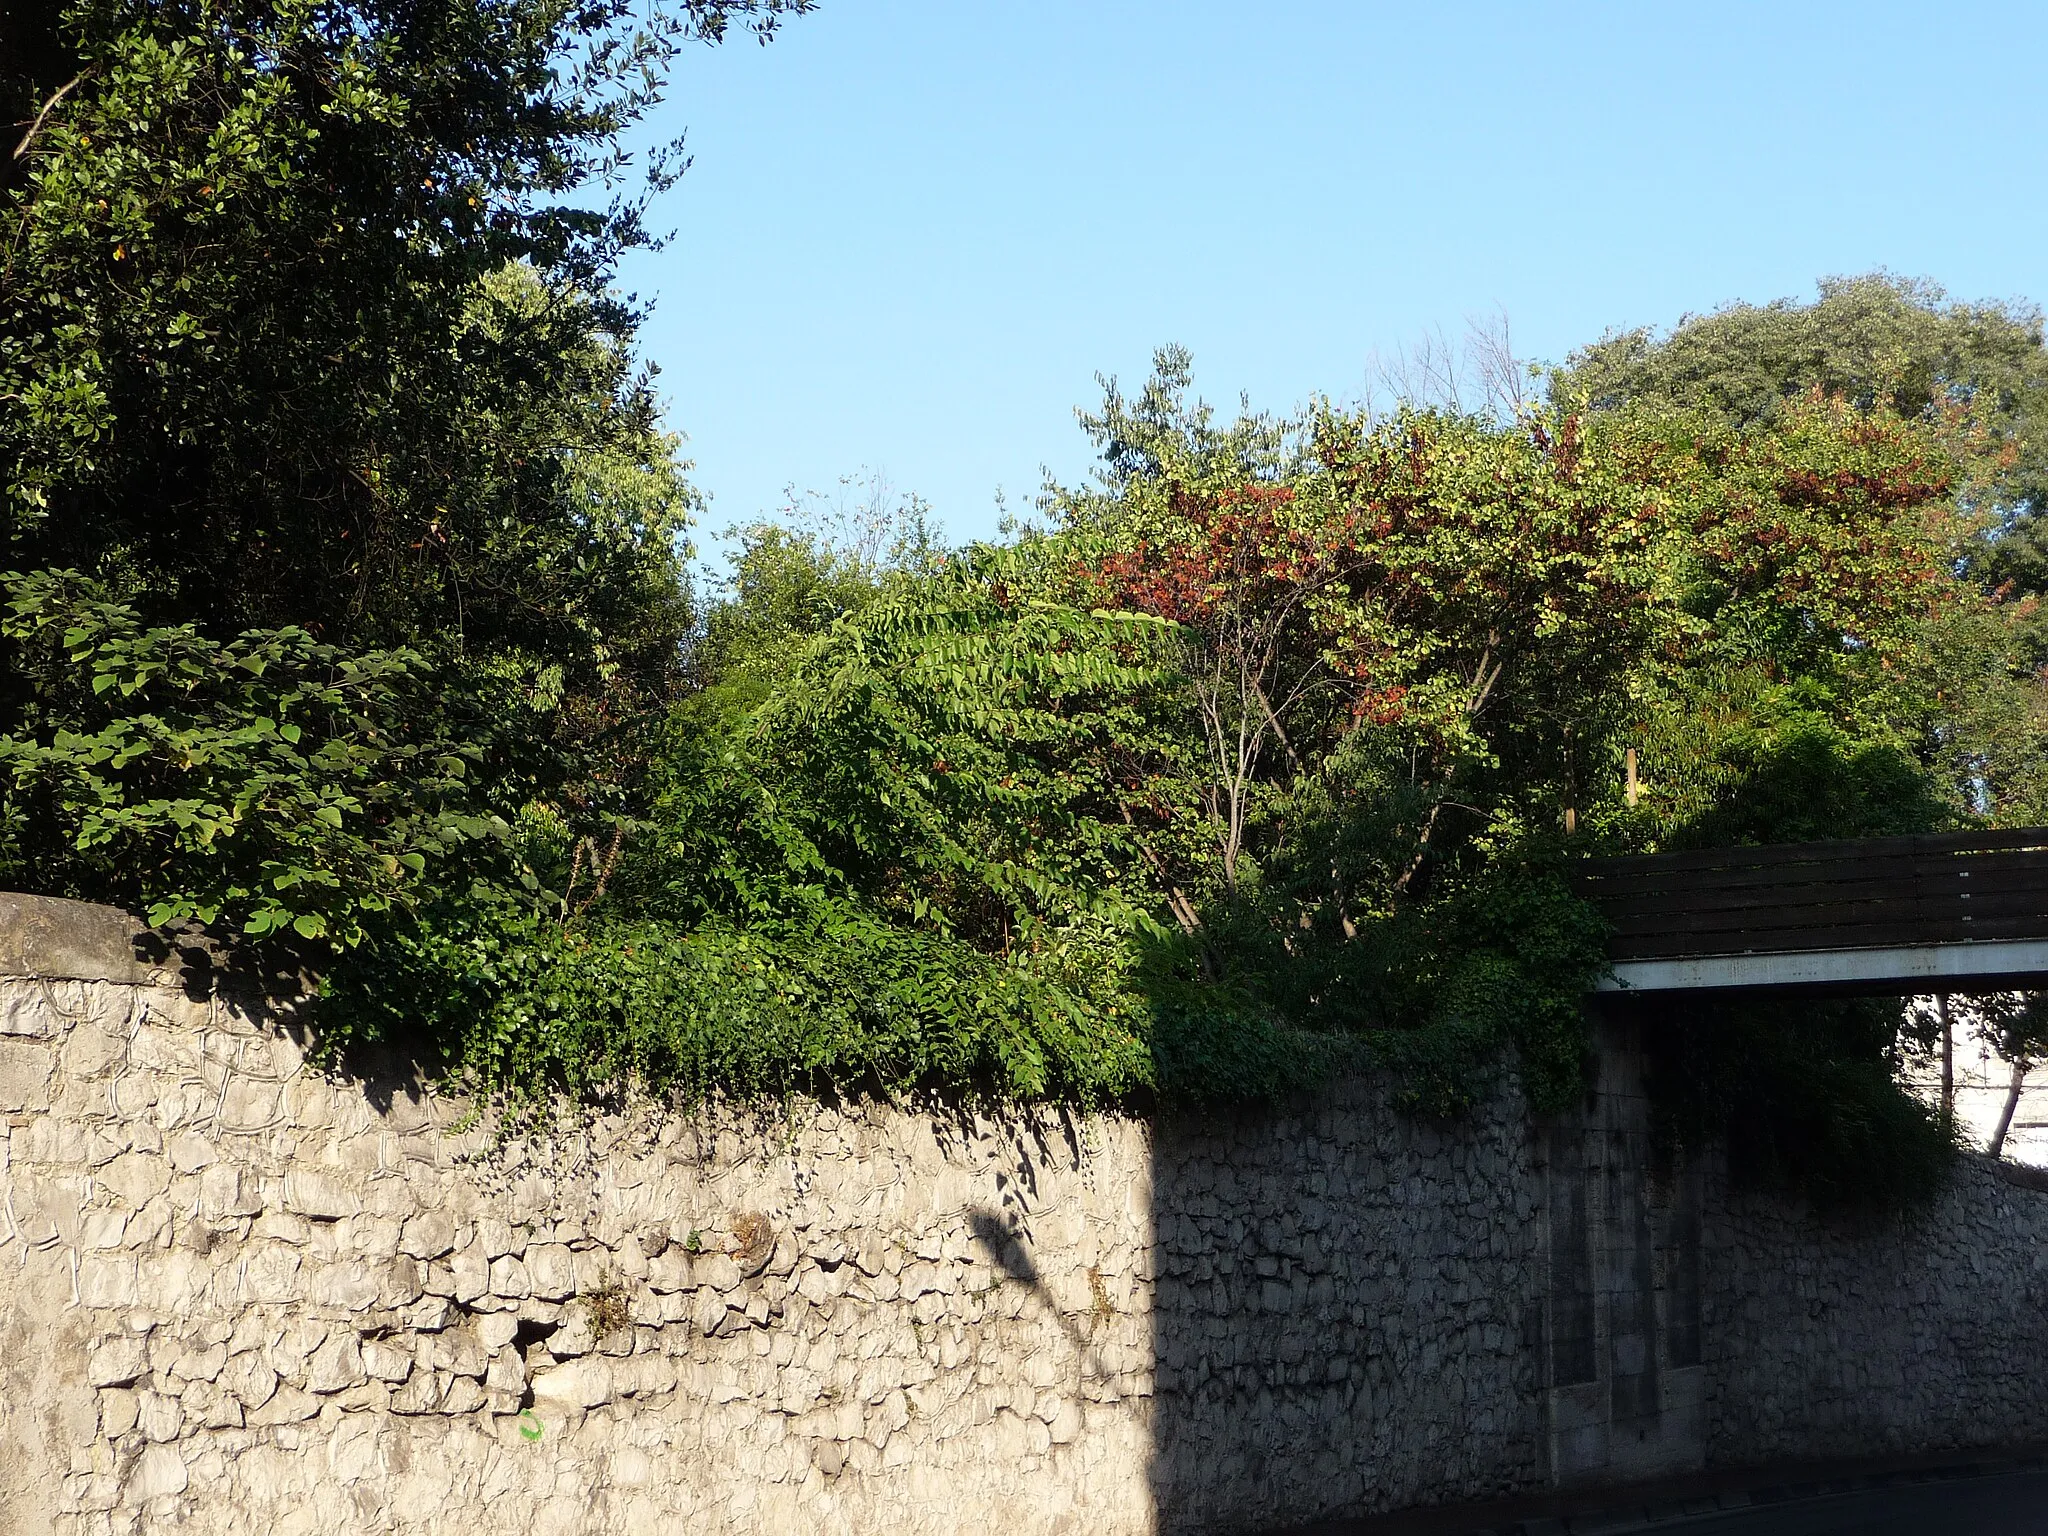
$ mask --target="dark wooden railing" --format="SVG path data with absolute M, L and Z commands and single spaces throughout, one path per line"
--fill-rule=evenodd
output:
M 1587 860 L 1573 876 L 1579 893 L 1597 905 L 1614 929 L 1609 952 L 1614 962 L 1747 954 L 1772 954 L 2003 940 L 2048 940 L 2048 829 L 1858 839 Z

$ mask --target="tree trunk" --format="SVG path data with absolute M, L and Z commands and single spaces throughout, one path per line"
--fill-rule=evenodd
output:
M 1941 1059 L 1940 1104 L 1944 1124 L 1953 1124 L 1955 1107 L 1953 1024 L 1948 993 L 1937 994 L 1938 1011 L 1941 1030 Z
M 2001 1115 L 1988 1147 L 1988 1155 L 1994 1159 L 2002 1157 L 2003 1146 L 2018 1105 L 2028 1068 L 2024 1060 L 2016 1060 L 2012 1063 L 2008 1095 Z

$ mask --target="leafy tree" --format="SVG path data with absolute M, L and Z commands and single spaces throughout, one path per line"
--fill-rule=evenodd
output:
M 1957 304 L 1935 285 L 1879 273 L 1823 280 L 1815 303 L 1734 304 L 1708 315 L 1689 316 L 1661 337 L 1647 327 L 1615 332 L 1576 352 L 1551 378 L 1552 401 L 1606 411 L 1631 406 L 1698 411 L 1738 427 L 1776 420 L 1793 402 L 1815 393 L 1935 426 L 1958 475 L 1956 489 L 1961 507 L 1980 516 L 1958 553 L 1985 587 L 2017 607 L 2011 618 L 2027 668 L 2048 664 L 2048 621 L 2040 606 L 2048 585 L 2048 419 L 2048 359 L 2040 310 L 2024 303 Z
M 1974 478 L 1969 488 L 2011 515 L 2048 505 L 2048 362 L 2040 310 L 2020 303 L 1951 303 L 1935 284 L 1878 273 L 1821 279 L 1816 302 L 1736 303 L 1709 314 L 1688 316 L 1664 336 L 1646 327 L 1617 331 L 1574 353 L 1550 383 L 1553 402 L 1605 410 L 1651 402 L 1703 410 L 1740 427 L 1765 423 L 1816 390 L 1867 411 L 1882 405 L 1899 418 L 1947 422 Z
M 1513 1041 L 1539 1100 L 1563 1102 L 1575 1094 L 1583 1040 L 1576 999 L 1600 961 L 1598 929 L 1562 888 L 1559 860 L 1575 837 L 1635 848 L 1792 834 L 1826 814 L 1830 832 L 1922 828 L 1962 812 L 1984 775 L 1935 704 L 1933 618 L 1986 613 L 1986 598 L 1954 575 L 1950 463 L 1936 426 L 1805 398 L 1748 429 L 1667 411 L 1527 412 L 1516 422 L 1409 409 L 1381 418 L 1323 408 L 1299 424 L 1247 417 L 1226 425 L 1188 397 L 1186 355 L 1169 351 L 1135 400 L 1110 389 L 1102 414 L 1087 419 L 1105 458 L 1097 486 L 1054 495 L 1080 601 L 1133 608 L 1170 622 L 1191 741 L 1159 765 L 1126 811 L 1203 977 L 1245 985 L 1276 1016 L 1364 1036 L 1411 1071 L 1421 1100 L 1447 1106 L 1470 1096 L 1503 1042 Z M 1627 790 L 1622 758 L 1633 750 L 1646 770 L 1638 795 Z
M 409 651 L 344 654 L 297 629 L 248 632 L 228 643 L 207 640 L 192 624 L 143 629 L 128 606 L 79 596 L 77 574 L 40 573 L 15 582 L 12 608 L 0 627 L 36 671 L 89 677 L 83 720 L 46 742 L 0 738 L 0 759 L 10 771 L 17 815 L 43 813 L 66 834 L 76 882 L 103 890 L 157 892 L 145 911 L 153 925 L 242 914 L 245 932 L 351 944 L 426 870 L 428 856 L 503 832 L 502 822 L 470 810 L 469 775 L 482 750 L 473 742 L 421 735 L 439 712 L 420 708 L 421 657 Z
M 14 601 L 34 603 L 38 623 L 91 630 L 95 613 L 128 612 L 143 635 L 180 634 L 180 666 L 225 667 L 225 678 L 187 692 L 195 729 L 233 733 L 255 724 L 235 670 L 270 645 L 315 646 L 322 665 L 367 667 L 408 650 L 401 704 L 412 740 L 460 739 L 482 749 L 471 778 L 478 809 L 509 815 L 536 797 L 572 819 L 616 815 L 634 759 L 621 734 L 676 687 L 691 613 L 679 542 L 692 499 L 629 347 L 638 313 L 606 287 L 617 253 L 647 238 L 620 139 L 657 97 L 660 67 L 679 45 L 749 23 L 765 34 L 807 0 L 695 0 L 643 17 L 623 3 L 336 0 L 84 0 L 7 16 L 16 38 L 0 88 L 12 112 L 33 118 L 4 194 L 9 247 L 0 277 L 0 461 Z M 6 802 L 10 878 L 39 888 L 159 903 L 186 887 L 221 891 L 224 915 L 263 927 L 272 898 L 243 890 L 236 841 L 289 812 L 253 779 L 223 802 L 246 807 L 198 842 L 128 817 L 129 858 L 79 859 L 77 780 L 37 768 Z M 66 672 L 16 654 L 0 682 L 0 723 L 21 754 L 109 728 L 90 656 Z M 378 812 L 341 810 L 365 857 L 385 836 Z M 432 724 L 447 703 L 490 697 L 489 718 Z M 129 744 L 172 768 L 172 740 L 142 730 Z M 126 796 L 133 777 L 95 784 L 93 796 Z M 653 186 L 677 167 L 656 157 Z
M 559 923 L 458 904 L 381 958 L 368 986 L 339 988 L 359 1031 L 392 1033 L 424 1020 L 485 1083 L 517 1094 L 538 1087 L 612 1087 L 628 1078 L 679 1091 L 953 1087 L 1094 1101 L 1131 1096 L 1151 1084 L 1146 1012 L 1130 986 L 1126 936 L 1134 921 L 1119 820 L 1112 815 L 1114 744 L 1130 734 L 1132 703 L 1159 682 L 1143 624 L 1020 599 L 1024 557 L 991 551 L 879 593 L 811 639 L 772 692 L 758 699 L 713 689 L 679 704 L 646 827 L 628 844 L 603 898 Z
M 2028 1075 L 2048 1057 L 2048 995 L 2036 991 L 1984 995 L 1973 1000 L 1981 1025 L 2010 1069 L 2007 1096 L 1987 1147 L 1989 1157 L 2001 1157 Z

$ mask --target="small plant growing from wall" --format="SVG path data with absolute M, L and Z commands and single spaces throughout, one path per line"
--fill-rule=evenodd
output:
M 593 1338 L 600 1340 L 630 1325 L 628 1296 L 623 1283 L 617 1275 L 607 1272 L 598 1288 L 584 1295 L 581 1300 L 586 1310 Z

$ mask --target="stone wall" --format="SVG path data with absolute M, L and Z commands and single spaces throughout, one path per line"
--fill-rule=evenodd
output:
M 1978 1161 L 1967 1160 L 1932 1209 L 1906 1222 L 1865 1228 L 1814 1219 L 1779 1203 L 1715 1190 L 1708 1201 L 1706 1328 L 1709 1368 L 1706 1452 L 1712 1462 L 1759 1463 L 1785 1455 L 1788 1443 L 1810 1457 L 2048 1441 L 2048 1193 L 2011 1184 Z
M 1611 1039 L 1601 1090 L 1583 1121 L 1531 1127 L 1510 1090 L 1455 1127 L 1405 1119 L 1367 1082 L 1280 1115 L 1151 1126 L 1117 1117 L 989 1119 L 801 1103 L 770 1117 L 638 1113 L 565 1130 L 543 1146 L 496 1142 L 465 1106 L 392 1079 L 328 1078 L 308 1066 L 298 1036 L 105 908 L 0 899 L 0 1532 L 215 1531 L 644 1531 L 1127 1533 L 1273 1528 L 1321 1517 L 1742 1459 L 1848 1450 L 1873 1433 L 1910 1448 L 2043 1437 L 2041 1278 L 2048 1200 L 1972 1170 L 1919 1225 L 1859 1235 L 1722 1191 L 1712 1168 L 1651 1176 L 1631 1051 Z
M 1276 1528 L 1342 1512 L 1486 1498 L 1546 1481 L 1540 1308 L 1545 1262 L 1539 1150 L 1512 1095 L 1452 1128 L 1408 1119 L 1368 1085 L 1354 1084 L 1293 1115 L 1168 1127 L 1154 1146 L 1152 1484 L 1161 1526 L 1176 1530 Z

